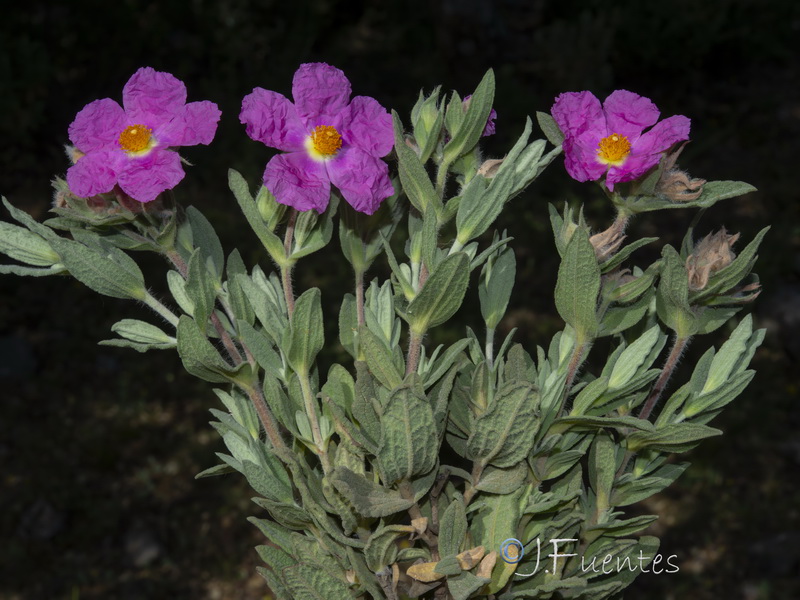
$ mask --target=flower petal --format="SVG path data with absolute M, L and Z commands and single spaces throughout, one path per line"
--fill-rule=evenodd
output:
M 154 129 L 168 122 L 181 113 L 186 100 L 186 88 L 182 82 L 169 73 L 156 71 L 148 66 L 140 69 L 128 80 L 123 89 L 123 105 L 131 123 L 143 124 Z
M 486 124 L 482 133 L 480 137 L 485 137 L 493 135 L 496 133 L 496 125 L 495 121 L 497 117 L 496 109 L 492 108 L 488 117 Z
M 343 112 L 341 116 L 341 134 L 345 144 L 357 147 L 374 157 L 383 157 L 391 151 L 394 143 L 393 125 L 391 115 L 374 98 L 363 96 L 356 96 Z
M 644 129 L 654 124 L 658 119 L 660 112 L 652 101 L 627 90 L 616 90 L 607 97 L 603 105 L 609 134 L 615 133 L 626 136 L 632 144 L 638 139 Z
M 241 112 L 239 116 L 240 122 L 246 125 L 246 132 L 248 136 L 269 146 L 284 151 L 294 151 L 301 150 L 307 132 L 297 113 L 295 106 L 286 98 L 280 94 L 260 88 L 256 88 L 243 99 Z
M 642 135 L 638 141 L 632 147 L 632 155 L 660 153 L 664 152 L 677 142 L 688 140 L 690 131 L 691 122 L 689 118 L 682 115 L 676 115 L 661 121 L 648 131 Z
M 631 153 L 622 165 L 610 168 L 606 182 L 608 189 L 613 190 L 614 183 L 631 181 L 643 175 L 660 161 L 662 154 L 677 142 L 689 139 L 690 121 L 686 116 L 676 115 L 663 120 L 641 136 L 633 146 Z
M 264 174 L 263 180 L 267 188 L 275 197 L 278 202 L 292 207 L 300 211 L 305 211 L 313 209 L 320 213 L 324 211 L 328 205 L 330 196 L 330 181 L 322 163 L 314 161 L 301 151 L 276 155 L 268 162 Z
M 309 129 L 319 125 L 335 125 L 334 120 L 338 121 L 340 112 L 347 107 L 351 91 L 351 84 L 342 71 L 325 63 L 306 63 L 299 67 L 293 78 L 292 93 L 297 111 L 300 118 Z
M 590 131 L 580 137 L 566 137 L 563 143 L 565 161 L 565 167 L 570 176 L 574 179 L 581 182 L 598 180 L 608 167 L 597 160 L 597 136 Z
M 588 130 L 595 130 L 600 138 L 607 135 L 602 109 L 600 102 L 591 92 L 585 91 L 581 92 L 568 92 L 560 94 L 556 99 L 551 111 L 552 115 L 562 132 L 566 137 L 579 135 Z
M 388 165 L 383 161 L 356 147 L 351 146 L 339 154 L 335 159 L 325 163 L 332 183 L 341 191 L 344 198 L 355 210 L 371 215 L 378 209 L 382 201 L 394 194 L 394 189 L 388 174 Z
M 153 200 L 161 193 L 176 186 L 183 178 L 185 174 L 179 156 L 176 152 L 159 148 L 155 149 L 145 156 L 130 159 L 119 176 L 119 185 L 130 197 L 140 202 L 149 202 Z
M 119 137 L 126 125 L 126 118 L 125 113 L 120 105 L 112 99 L 107 98 L 93 101 L 85 106 L 77 115 L 68 128 L 69 138 L 76 147 L 84 153 L 104 148 L 109 149 L 116 148 Z
M 214 139 L 221 113 L 216 103 L 209 101 L 198 101 L 186 104 L 182 112 L 183 133 L 182 140 L 176 146 L 188 146 L 200 144 L 207 145 Z
M 83 156 L 67 170 L 66 178 L 70 191 L 77 196 L 86 198 L 111 191 L 117 181 L 118 172 L 124 161 L 120 151 L 108 150 L 93 151 Z

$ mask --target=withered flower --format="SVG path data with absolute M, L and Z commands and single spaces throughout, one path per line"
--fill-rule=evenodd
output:
M 664 157 L 662 174 L 655 188 L 656 193 L 673 202 L 684 202 L 696 200 L 702 193 L 706 180 L 690 177 L 688 173 L 678 168 L 676 162 L 686 143 L 683 143 L 672 152 Z
M 717 272 L 731 264 L 735 257 L 732 247 L 739 238 L 740 234 L 728 234 L 724 228 L 715 233 L 707 235 L 696 245 L 692 254 L 687 258 L 686 265 L 688 273 L 690 290 L 696 291 L 704 289 L 707 285 L 710 277 Z

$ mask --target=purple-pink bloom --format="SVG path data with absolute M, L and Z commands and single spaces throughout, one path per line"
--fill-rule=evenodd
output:
M 552 108 L 552 115 L 565 137 L 563 144 L 566 170 L 577 181 L 599 180 L 606 173 L 605 185 L 612 191 L 616 183 L 631 181 L 639 177 L 659 162 L 662 154 L 674 144 L 689 139 L 690 121 L 686 116 L 672 116 L 657 123 L 660 113 L 656 106 L 648 99 L 626 90 L 617 90 L 608 96 L 602 106 L 597 98 L 588 91 L 563 93 L 557 97 Z
M 108 98 L 93 101 L 84 107 L 69 126 L 69 138 L 78 151 L 74 155 L 80 157 L 67 172 L 67 182 L 72 193 L 84 198 L 108 192 L 117 184 L 130 197 L 140 202 L 151 202 L 162 192 L 177 185 L 184 176 L 180 156 L 170 148 L 210 143 L 214 136 L 221 113 L 216 104 L 210 101 L 186 102 L 186 86 L 171 74 L 145 67 L 139 69 L 123 87 L 123 106 Z
M 339 188 L 345 200 L 356 210 L 368 214 L 374 213 L 383 201 L 395 192 L 388 174 L 388 165 L 380 159 L 392 150 L 394 139 L 391 116 L 375 99 L 363 96 L 351 97 L 351 84 L 342 71 L 325 63 L 308 63 L 300 66 L 294 75 L 292 89 L 293 103 L 279 93 L 256 88 L 243 99 L 240 121 L 245 125 L 249 137 L 284 152 L 273 157 L 266 166 L 263 178 L 264 184 L 280 203 L 291 206 L 300 211 L 315 210 L 323 213 L 329 202 L 331 184 Z

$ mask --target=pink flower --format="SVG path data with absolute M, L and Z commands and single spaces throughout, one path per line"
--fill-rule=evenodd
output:
M 267 163 L 263 178 L 265 185 L 280 203 L 291 206 L 300 211 L 314 210 L 325 211 L 329 201 L 331 184 L 339 188 L 345 200 L 358 211 L 368 214 L 374 213 L 382 201 L 395 193 L 388 174 L 388 165 L 379 159 L 389 153 L 394 143 L 392 120 L 387 111 L 373 97 L 357 96 L 350 100 L 351 85 L 342 71 L 324 63 L 308 63 L 300 66 L 293 78 L 292 92 L 294 103 L 279 93 L 256 88 L 243 99 L 240 121 L 245 124 L 248 136 L 269 146 L 286 152 L 275 156 Z
M 617 90 L 607 97 L 602 106 L 597 98 L 588 91 L 563 93 L 557 97 L 552 108 L 552 115 L 565 137 L 563 144 L 566 168 L 571 177 L 579 181 L 597 180 L 607 173 L 605 183 L 609 190 L 613 190 L 616 183 L 634 180 L 656 165 L 664 152 L 677 142 L 688 140 L 691 120 L 684 116 L 672 116 L 656 124 L 661 113 L 649 99 L 625 90 Z M 652 126 L 646 133 L 642 131 Z
M 69 138 L 79 152 L 74 155 L 80 157 L 67 172 L 67 181 L 71 192 L 81 197 L 89 197 L 111 191 L 116 184 L 132 198 L 140 202 L 151 202 L 162 192 L 177 185 L 184 176 L 180 156 L 169 148 L 210 143 L 214 136 L 221 113 L 215 103 L 208 101 L 186 103 L 186 89 L 183 83 L 170 74 L 147 67 L 138 70 L 123 87 L 123 108 L 114 100 L 107 98 L 91 102 L 80 111 L 69 127 Z

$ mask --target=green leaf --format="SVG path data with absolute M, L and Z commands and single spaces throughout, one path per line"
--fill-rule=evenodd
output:
M 610 258 L 600 265 L 601 271 L 603 274 L 608 273 L 620 265 L 636 250 L 648 244 L 660 239 L 657 237 L 647 237 L 635 241 L 625 246 Z
M 558 433 L 567 429 L 571 429 L 576 431 L 585 430 L 593 430 L 601 428 L 611 428 L 623 431 L 630 428 L 647 432 L 655 432 L 655 427 L 648 421 L 630 416 L 608 417 L 580 416 L 568 416 L 556 420 L 550 431 L 552 433 Z M 570 427 L 563 427 L 565 425 Z
M 536 114 L 537 122 L 550 143 L 560 148 L 564 140 L 564 135 L 550 114 L 539 111 L 537 111 Z
M 437 217 L 442 213 L 442 203 L 425 169 L 416 153 L 406 145 L 402 123 L 396 112 L 392 111 L 395 140 L 395 149 L 398 159 L 399 173 L 401 184 L 410 202 L 420 213 L 424 214 L 431 209 Z
M 197 209 L 193 206 L 188 206 L 186 213 L 191 228 L 194 245 L 201 249 L 205 255 L 211 258 L 217 275 L 222 275 L 224 266 L 224 253 L 218 237 L 213 227 L 206 217 Z
M 528 465 L 523 461 L 512 467 L 503 469 L 492 467 L 487 467 L 484 471 L 478 484 L 475 486 L 478 490 L 493 494 L 508 494 L 516 490 L 523 484 L 528 473 Z
M 478 143 L 486 124 L 494 101 L 495 81 L 493 70 L 489 69 L 484 76 L 470 99 L 469 106 L 463 119 L 455 130 L 450 130 L 452 138 L 445 146 L 443 152 L 443 162 L 450 165 L 459 157 L 468 152 Z M 452 111 L 463 110 L 462 108 L 454 105 Z
M 245 321 L 240 320 L 237 324 L 241 340 L 253 356 L 257 364 L 268 372 L 274 373 L 278 373 L 283 370 L 283 366 L 281 358 L 273 348 L 272 342 L 266 334 L 262 331 L 257 330 L 251 325 Z
M 341 580 L 334 577 L 325 570 L 311 564 L 300 563 L 294 566 L 283 569 L 281 573 L 284 581 L 292 594 L 292 600 L 338 600 L 355 599 L 356 597 L 350 590 L 347 584 Z
M 409 536 L 408 526 L 400 525 L 390 525 L 388 526 L 381 526 L 370 536 L 364 549 L 364 555 L 367 565 L 372 572 L 376 573 L 381 571 L 396 561 L 398 552 L 398 546 L 397 542 L 399 538 Z
M 511 296 L 516 274 L 516 262 L 514 252 L 510 247 L 505 247 L 499 251 L 495 257 L 489 259 L 482 270 L 480 284 L 478 289 L 482 315 L 488 329 L 495 329 L 504 315 Z
M 656 296 L 656 307 L 659 318 L 681 338 L 689 337 L 696 333 L 698 325 L 696 317 L 689 304 L 688 297 L 688 276 L 685 265 L 675 249 L 668 245 L 663 248 L 662 254 L 664 262 Z
M 521 510 L 520 504 L 523 497 L 530 493 L 529 487 L 523 487 L 508 495 L 489 495 L 482 499 L 481 507 L 473 518 L 470 530 L 475 544 L 484 546 L 488 552 L 495 551 L 500 552 L 502 543 L 508 539 L 517 537 Z M 489 588 L 489 593 L 495 593 L 502 589 L 516 570 L 517 566 L 498 559 L 498 563 L 492 571 L 492 578 Z
M 663 452 L 683 452 L 694 447 L 700 441 L 709 437 L 713 437 L 722 434 L 720 430 L 703 425 L 691 423 L 674 423 L 665 426 L 655 431 L 647 431 L 635 432 L 628 437 L 628 448 L 632 451 L 637 452 L 645 448 Z
M 362 326 L 359 331 L 359 339 L 369 370 L 378 381 L 389 390 L 395 389 L 401 385 L 403 378 L 402 373 L 389 348 L 370 330 L 366 326 Z
M 177 329 L 177 349 L 187 371 L 191 374 L 202 379 L 215 383 L 222 383 L 229 382 L 236 371 L 224 360 L 220 356 L 206 337 L 200 330 L 194 320 L 184 314 L 180 319 Z
M 9 223 L 0 221 L 0 251 L 14 259 L 27 264 L 39 267 L 50 267 L 58 263 L 60 259 L 58 254 L 53 250 L 48 242 L 39 235 L 27 229 L 13 225 Z
M 51 239 L 51 245 L 61 258 L 64 265 L 76 279 L 97 293 L 115 298 L 143 300 L 147 294 L 142 273 L 135 261 L 122 251 L 105 243 L 98 237 L 96 246 L 91 248 L 78 242 L 61 238 Z
M 608 389 L 613 390 L 619 389 L 632 380 L 635 375 L 640 372 L 642 365 L 646 369 L 650 364 L 645 364 L 653 349 L 659 341 L 664 337 L 659 326 L 655 325 L 644 333 L 634 342 L 624 350 L 615 364 L 608 381 Z
M 284 335 L 285 339 L 282 345 L 290 365 L 297 373 L 308 375 L 317 355 L 324 345 L 324 328 L 321 305 L 321 294 L 319 288 L 312 288 L 303 293 L 296 302 L 289 326 Z
M 441 556 L 454 555 L 459 553 L 466 537 L 468 524 L 463 500 L 459 494 L 450 504 L 444 512 L 440 520 L 439 535 L 439 551 Z
M 611 437 L 603 432 L 598 432 L 590 451 L 588 465 L 589 478 L 590 484 L 597 497 L 597 511 L 605 511 L 609 506 L 609 497 L 611 493 L 617 468 L 616 459 L 616 446 Z
M 151 349 L 166 349 L 175 348 L 177 343 L 176 338 L 170 336 L 154 325 L 139 320 L 129 319 L 123 319 L 112 326 L 112 331 L 134 344 L 127 344 L 122 340 L 106 340 L 99 342 L 100 345 L 117 346 L 124 346 L 131 347 L 139 351 L 143 351 Z
M 530 383 L 522 382 L 516 383 L 512 382 L 504 385 L 499 391 L 488 411 L 481 416 L 474 422 L 472 435 L 468 438 L 467 447 L 470 457 L 484 465 L 489 464 L 501 468 L 513 466 L 525 458 L 533 447 L 534 437 L 539 427 L 538 416 L 538 393 Z
M 448 589 L 454 600 L 466 600 L 471 597 L 474 597 L 473 594 L 482 588 L 490 579 L 479 577 L 467 571 L 464 571 L 455 576 L 447 577 L 447 583 Z
M 462 252 L 457 252 L 444 259 L 431 274 L 422 289 L 408 305 L 407 312 L 412 330 L 417 333 L 423 333 L 432 327 L 438 326 L 448 320 L 458 309 L 462 304 L 469 281 L 468 256 Z
M 207 267 L 206 256 L 201 247 L 193 252 L 188 264 L 188 269 L 185 290 L 193 305 L 193 316 L 196 322 L 204 326 L 214 309 L 216 298 L 214 285 Z
M 343 496 L 351 503 L 358 513 L 365 517 L 372 518 L 377 518 L 389 516 L 398 512 L 406 510 L 414 504 L 414 500 L 405 500 L 397 491 L 386 488 L 362 476 L 355 473 L 348 468 L 339 466 L 334 469 L 331 476 L 331 481 Z
M 599 326 L 596 313 L 598 294 L 600 290 L 600 270 L 595 257 L 595 251 L 589 240 L 588 234 L 584 228 L 577 228 L 566 247 L 559 270 L 555 293 L 556 308 L 563 320 L 575 329 L 579 340 L 591 339 L 596 335 Z
M 377 455 L 383 480 L 386 485 L 391 485 L 400 480 L 411 479 L 417 475 L 430 472 L 436 462 L 439 448 L 437 433 L 431 408 L 427 400 L 419 398 L 408 388 L 403 388 L 394 392 L 390 398 L 381 419 L 381 433 Z
M 286 262 L 284 246 L 279 237 L 272 232 L 264 221 L 250 192 L 246 181 L 236 170 L 229 169 L 228 174 L 229 186 L 250 226 L 275 262 L 280 265 Z

